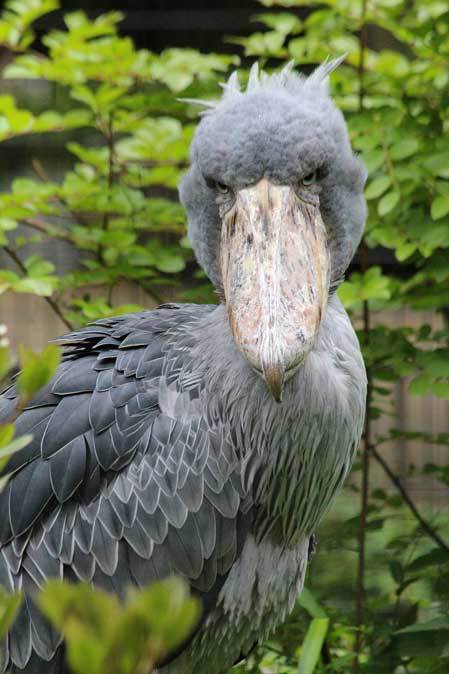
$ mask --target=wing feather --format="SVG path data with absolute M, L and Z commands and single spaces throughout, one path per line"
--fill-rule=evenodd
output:
M 123 595 L 129 585 L 142 586 L 176 572 L 188 579 L 209 609 L 239 553 L 243 538 L 239 531 L 249 527 L 247 495 L 241 490 L 239 451 L 223 424 L 224 411 L 202 419 L 193 403 L 201 393 L 201 378 L 192 371 L 186 337 L 198 316 L 209 308 L 169 306 L 150 312 L 105 321 L 65 337 L 65 359 L 53 381 L 17 419 L 21 433 L 33 432 L 33 441 L 13 457 L 4 472 L 12 474 L 0 498 L 0 507 L 7 503 L 9 515 L 0 525 L 0 583 L 9 589 L 23 586 L 28 597 L 9 635 L 9 665 L 33 672 L 38 660 L 55 662 L 60 656 L 59 640 L 31 602 L 33 593 L 50 577 L 87 581 Z M 0 422 L 14 407 L 17 394 L 11 387 L 0 400 Z M 181 370 L 184 382 L 196 382 L 184 391 L 176 382 Z M 175 389 L 161 394 L 161 377 Z M 177 349 L 176 332 L 183 335 L 183 348 Z M 170 413 L 162 412 L 160 406 L 172 409 Z

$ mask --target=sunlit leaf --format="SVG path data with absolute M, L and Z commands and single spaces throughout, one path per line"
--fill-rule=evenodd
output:
M 319 660 L 321 651 L 329 626 L 329 618 L 314 618 L 311 622 L 302 645 L 301 654 L 298 667 L 298 674 L 314 674 Z
M 18 377 L 17 385 L 22 401 L 30 400 L 44 385 L 48 383 L 55 373 L 60 361 L 60 349 L 55 345 L 49 344 L 39 353 L 35 353 L 21 346 L 19 352 L 21 371 Z

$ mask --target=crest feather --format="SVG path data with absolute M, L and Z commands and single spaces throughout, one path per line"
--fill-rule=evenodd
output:
M 238 74 L 236 69 L 231 74 L 227 82 L 221 82 L 220 85 L 225 91 L 229 91 L 231 93 L 240 93 L 240 83 Z
M 278 73 L 269 74 L 259 71 L 258 61 L 254 62 L 250 70 L 246 90 L 242 91 L 237 72 L 233 72 L 225 83 L 219 84 L 224 91 L 222 99 L 212 100 L 181 98 L 177 100 L 206 108 L 199 114 L 208 114 L 230 99 L 263 89 L 268 90 L 277 90 L 281 89 L 295 96 L 303 94 L 323 96 L 328 96 L 328 89 L 329 75 L 346 59 L 347 53 L 341 56 L 332 60 L 327 59 L 320 65 L 307 77 L 300 73 L 294 72 L 294 60 L 289 61 Z
M 248 92 L 256 90 L 260 87 L 259 74 L 259 68 L 258 63 L 256 60 L 251 67 L 249 74 L 248 82 L 246 91 Z
M 339 57 L 332 60 L 326 59 L 321 65 L 317 67 L 305 81 L 305 87 L 308 89 L 318 88 L 323 93 L 327 93 L 329 84 L 329 75 L 347 58 L 347 52 Z

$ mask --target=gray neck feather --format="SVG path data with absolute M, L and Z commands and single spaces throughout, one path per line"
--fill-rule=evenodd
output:
M 357 339 L 346 313 L 336 297 L 332 297 L 322 322 L 316 345 L 296 375 L 287 384 L 281 405 L 272 399 L 263 381 L 249 366 L 234 344 L 224 306 L 220 305 L 201 319 L 194 328 L 199 338 L 191 352 L 195 369 L 204 385 L 202 402 L 204 415 L 215 420 L 223 416 L 222 423 L 238 438 L 238 447 L 242 453 L 242 480 L 247 490 L 252 490 L 259 513 L 258 529 L 260 537 L 274 532 L 289 544 L 310 533 L 329 506 L 334 494 L 348 472 L 361 431 L 366 390 L 365 371 Z

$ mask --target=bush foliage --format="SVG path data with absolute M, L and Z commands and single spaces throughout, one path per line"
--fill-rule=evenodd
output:
M 421 443 L 424 453 L 431 444 L 449 447 L 449 435 L 432 436 L 412 426 L 406 431 L 396 431 L 394 418 L 388 435 L 376 436 L 369 421 L 388 413 L 393 385 L 406 376 L 410 393 L 449 399 L 449 67 L 449 7 L 438 0 L 260 0 L 264 7 L 256 18 L 261 29 L 246 37 L 230 37 L 239 53 L 270 68 L 292 58 L 305 70 L 326 58 L 346 52 L 345 62 L 332 77 L 333 93 L 348 122 L 354 148 L 362 154 L 370 174 L 365 194 L 369 205 L 368 225 L 360 253 L 360 267 L 339 290 L 341 299 L 358 320 L 369 377 L 368 422 L 356 471 L 360 513 L 354 513 L 353 500 L 341 499 L 338 521 L 323 525 L 322 553 L 312 565 L 310 582 L 316 597 L 306 590 L 288 622 L 235 671 L 280 674 L 340 673 L 411 674 L 449 672 L 449 541 L 442 528 L 448 517 L 432 522 L 418 508 L 391 469 L 383 447 L 388 440 L 413 440 Z M 150 304 L 169 286 L 180 297 L 210 297 L 210 289 L 195 266 L 184 232 L 184 215 L 176 199 L 175 187 L 186 165 L 195 112 L 176 98 L 217 96 L 218 82 L 240 58 L 173 48 L 158 54 L 136 49 L 131 40 L 118 33 L 120 13 L 109 13 L 92 20 L 80 11 L 65 15 L 65 29 L 49 31 L 42 39 L 43 50 L 36 51 L 33 21 L 57 7 L 57 0 L 13 0 L 0 17 L 0 44 L 11 56 L 1 76 L 18 81 L 37 78 L 51 83 L 57 93 L 58 109 L 30 110 L 11 94 L 0 95 L 0 142 L 7 143 L 24 134 L 62 134 L 73 163 L 65 174 L 50 178 L 45 166 L 34 162 L 34 178 L 14 176 L 9 189 L 0 193 L 0 249 L 8 263 L 0 272 L 0 291 L 41 295 L 68 326 L 137 308 L 112 305 L 112 289 L 125 281 L 145 290 Z M 89 589 L 50 587 L 41 601 L 52 619 L 68 636 L 73 667 L 79 672 L 105 672 L 111 637 L 122 623 L 143 625 L 142 660 L 133 660 L 123 644 L 123 672 L 139 671 L 168 646 L 164 639 L 181 638 L 196 610 L 180 586 L 154 588 L 165 596 L 153 615 L 164 615 L 164 601 L 181 602 L 179 625 L 162 634 L 156 630 L 151 611 L 157 603 L 152 593 L 112 612 L 110 624 L 96 621 L 94 611 L 112 599 L 92 594 L 92 615 L 79 614 L 75 606 Z M 77 264 L 69 272 L 56 273 L 53 260 L 23 253 L 25 244 L 59 239 L 72 250 Z M 57 354 L 48 351 L 42 358 L 23 352 L 23 396 L 45 382 L 57 362 Z M 442 316 L 440 330 L 414 323 L 397 327 L 382 323 L 377 313 L 401 308 L 434 310 Z M 368 265 L 368 251 L 381 245 L 397 260 L 393 271 Z M 386 473 L 394 490 L 374 489 L 370 482 L 370 464 L 375 461 Z M 18 599 L 1 597 L 0 631 L 4 631 L 12 618 Z M 449 487 L 449 464 L 426 464 L 424 472 Z M 0 444 L 7 453 L 26 439 L 13 440 L 13 424 L 0 428 Z M 5 352 L 0 349 L 0 376 L 7 366 Z M 92 287 L 102 288 L 101 300 L 91 294 Z M 95 621 L 93 634 L 85 627 Z

